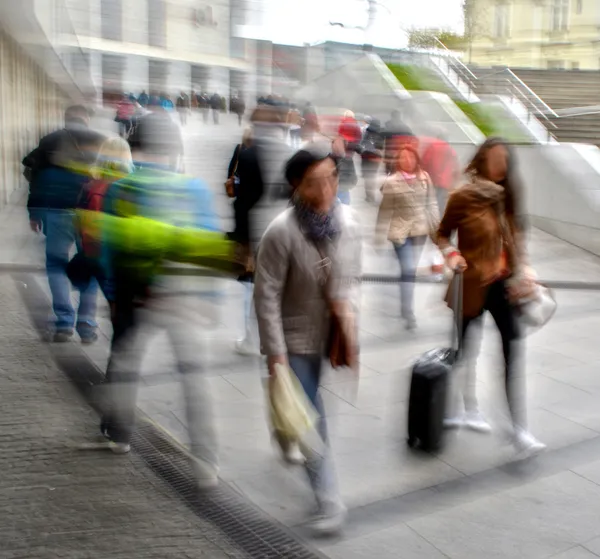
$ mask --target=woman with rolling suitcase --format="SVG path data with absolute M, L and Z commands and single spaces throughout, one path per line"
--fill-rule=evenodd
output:
M 514 172 L 514 160 L 507 144 L 502 139 L 490 138 L 481 145 L 467 169 L 468 182 L 451 193 L 437 233 L 437 243 L 444 255 L 450 269 L 462 271 L 464 291 L 462 318 L 461 354 L 468 350 L 465 334 L 485 311 L 489 311 L 500 333 L 503 351 L 506 395 L 511 422 L 510 437 L 519 452 L 535 453 L 544 449 L 545 445 L 534 438 L 527 429 L 524 384 L 519 369 L 519 325 L 517 319 L 518 302 L 528 297 L 537 287 L 532 272 L 528 267 L 523 235 L 519 194 Z M 478 414 L 475 398 L 465 398 L 466 416 Z M 456 248 L 450 242 L 453 232 L 457 232 L 458 242 Z M 469 401 L 475 401 L 475 409 L 468 409 Z M 452 308 L 452 296 L 446 298 Z

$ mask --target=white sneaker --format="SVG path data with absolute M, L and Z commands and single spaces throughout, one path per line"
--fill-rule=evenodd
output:
M 491 426 L 485 419 L 479 411 L 472 411 L 474 412 L 469 412 L 465 415 L 464 424 L 465 427 L 474 431 L 482 433 L 490 433 L 492 430 Z
M 459 429 L 465 425 L 465 421 L 463 416 L 456 416 L 452 417 L 448 417 L 444 419 L 443 424 L 444 429 Z
M 312 517 L 309 523 L 310 528 L 319 536 L 330 536 L 339 533 L 345 522 L 347 515 L 347 508 L 341 503 L 324 508 Z
M 538 454 L 546 449 L 546 445 L 538 440 L 529 432 L 521 429 L 515 430 L 513 441 L 515 448 L 520 455 L 531 456 Z
M 239 355 L 248 356 L 257 356 L 258 352 L 248 338 L 243 338 L 235 341 L 235 350 Z
M 96 442 L 84 443 L 77 445 L 78 450 L 111 450 L 115 454 L 126 454 L 130 452 L 130 445 L 127 443 L 119 443 L 108 440 Z
M 286 462 L 292 465 L 303 465 L 306 461 L 305 457 L 300 450 L 298 443 L 290 443 L 283 453 Z

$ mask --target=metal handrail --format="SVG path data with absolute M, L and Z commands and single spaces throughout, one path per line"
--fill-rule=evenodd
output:
M 536 116 L 540 116 L 550 125 L 554 128 L 558 128 L 556 124 L 549 119 L 548 116 L 532 103 L 530 99 L 525 95 L 513 84 L 508 81 L 510 87 L 512 87 L 516 93 L 520 96 L 522 100 L 526 102 L 537 114 Z
M 544 108 L 547 112 L 553 116 L 557 116 L 555 112 L 534 92 L 529 87 L 526 83 L 517 76 L 510 68 L 505 68 L 511 77 L 517 81 L 520 85 L 526 89 L 528 93 L 534 97 Z
M 475 80 L 478 80 L 475 74 L 456 56 L 438 37 L 434 37 L 435 41 L 441 45 L 449 54 L 450 52 L 450 57 L 458 63 L 459 67 L 465 71 Z

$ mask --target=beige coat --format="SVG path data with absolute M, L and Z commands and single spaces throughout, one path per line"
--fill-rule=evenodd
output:
M 405 179 L 402 173 L 398 172 L 386 178 L 381 189 L 383 195 L 378 214 L 376 226 L 376 244 L 383 244 L 386 238 L 394 244 L 403 244 L 407 238 L 412 237 L 432 234 L 436 231 L 439 221 L 439 211 L 435 191 L 429 176 L 426 172 L 422 171 L 413 179 Z
M 330 321 L 328 308 L 321 282 L 322 276 L 321 256 L 313 243 L 308 240 L 295 217 L 293 208 L 289 208 L 281 214 L 269 225 L 262 239 L 258 252 L 255 276 L 254 296 L 262 353 L 266 355 L 304 354 L 323 355 L 329 332 Z M 341 227 L 340 237 L 333 243 L 323 245 L 322 250 L 331 261 L 329 289 L 329 298 L 336 301 L 347 301 L 353 306 L 357 316 L 360 296 L 361 258 L 362 245 L 359 226 L 350 207 L 339 204 L 337 209 Z

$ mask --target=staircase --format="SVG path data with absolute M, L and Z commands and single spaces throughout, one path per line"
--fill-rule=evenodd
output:
M 513 73 L 529 87 L 541 101 L 550 107 L 558 115 L 547 112 L 548 119 L 557 126 L 551 131 L 558 141 L 590 144 L 600 146 L 600 113 L 574 116 L 560 114 L 565 109 L 600 106 L 600 71 L 528 69 L 513 69 Z M 478 76 L 478 93 L 493 93 L 502 94 L 509 86 L 503 69 L 487 68 L 473 68 L 474 73 Z

